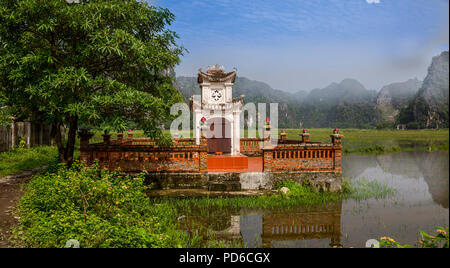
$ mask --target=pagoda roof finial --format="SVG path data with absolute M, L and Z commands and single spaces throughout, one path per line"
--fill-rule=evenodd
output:
M 225 72 L 225 69 L 223 65 L 215 64 L 216 65 L 209 66 L 207 67 L 207 71 L 208 73 L 215 72 Z

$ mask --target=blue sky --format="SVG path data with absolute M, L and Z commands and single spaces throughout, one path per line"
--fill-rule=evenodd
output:
M 153 4 L 168 8 L 176 15 L 177 19 L 170 28 L 176 31 L 180 37 L 179 42 L 190 52 L 182 58 L 182 62 L 176 69 L 177 75 L 196 76 L 197 70 L 218 63 L 230 70 L 235 66 L 238 70 L 238 75 L 268 83 L 274 88 L 289 91 L 308 90 L 320 87 L 349 78 L 357 79 L 368 88 L 378 90 L 384 85 L 416 77 L 422 80 L 425 76 L 432 57 L 449 48 L 449 0 L 253 0 L 148 0 Z

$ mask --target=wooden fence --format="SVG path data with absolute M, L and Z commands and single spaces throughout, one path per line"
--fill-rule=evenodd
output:
M 43 124 L 26 121 L 27 122 L 16 122 L 12 123 L 8 126 L 0 126 L 0 152 L 10 151 L 16 145 L 18 145 L 21 140 L 24 140 L 27 147 L 38 145 L 53 145 L 53 140 L 51 137 L 51 126 Z

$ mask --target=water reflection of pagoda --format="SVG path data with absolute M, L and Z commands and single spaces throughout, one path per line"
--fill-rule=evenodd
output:
M 330 239 L 330 246 L 341 246 L 340 243 L 341 230 L 340 226 L 341 220 L 341 212 L 342 202 L 337 203 L 333 203 L 326 206 L 315 208 L 314 210 L 294 212 L 292 213 L 272 213 L 263 217 L 262 225 L 263 225 L 261 237 L 263 247 L 271 247 L 272 242 L 277 241 L 309 240 L 318 239 Z
M 325 239 L 330 239 L 330 246 L 340 247 L 342 202 L 336 202 L 318 206 L 313 206 L 290 209 L 286 211 L 267 210 L 261 211 L 257 210 L 253 211 L 250 210 L 242 211 L 241 215 L 225 214 L 208 217 L 209 216 L 195 216 L 187 217 L 182 221 L 181 228 L 189 233 L 202 234 L 205 238 L 207 234 L 215 234 L 217 239 L 236 239 L 241 240 L 246 247 L 273 247 L 277 241 L 292 242 L 304 240 Z

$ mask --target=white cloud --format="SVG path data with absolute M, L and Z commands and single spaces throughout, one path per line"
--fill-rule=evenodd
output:
M 367 3 L 372 4 L 379 4 L 381 0 L 366 0 Z

